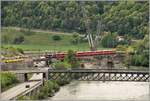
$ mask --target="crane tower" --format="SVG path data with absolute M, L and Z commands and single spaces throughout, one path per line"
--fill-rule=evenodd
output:
M 93 41 L 93 37 L 91 33 L 92 33 L 90 29 L 90 20 L 87 16 L 85 12 L 86 12 L 84 6 L 84 2 L 81 1 L 81 9 L 83 16 L 84 21 L 86 29 L 86 36 L 88 40 L 90 48 L 92 51 L 95 51 L 97 47 L 99 39 L 100 39 L 101 27 L 101 22 L 102 21 L 98 20 L 97 29 L 96 35 L 94 40 Z

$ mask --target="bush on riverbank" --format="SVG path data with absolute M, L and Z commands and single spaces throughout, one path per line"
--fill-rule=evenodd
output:
M 40 92 L 38 92 L 35 94 L 31 96 L 22 96 L 17 99 L 21 100 L 39 100 L 46 99 L 46 98 L 54 96 L 54 93 L 58 91 L 60 89 L 60 85 L 55 81 L 49 81 L 51 80 L 47 81 L 43 84 L 45 85 L 41 87 L 39 91 Z
M 47 99 L 45 98 L 53 96 L 55 92 L 59 90 L 60 86 L 54 81 L 46 81 L 44 85 L 40 90 L 38 94 L 35 95 L 37 96 L 31 96 L 32 99 L 37 99 L 38 100 L 43 99 Z
M 68 80 L 64 80 L 58 79 L 56 82 L 58 85 L 63 86 L 66 84 L 69 84 L 71 82 Z
M 65 61 L 69 64 L 70 64 L 72 69 L 75 68 L 79 68 L 80 64 L 77 58 L 76 57 L 76 52 L 72 50 L 68 50 L 67 55 L 65 57 L 64 61 Z
M 30 100 L 32 99 L 28 96 L 22 96 L 17 99 L 21 100 Z
M 140 66 L 147 67 L 148 69 L 149 65 L 149 42 L 148 44 L 149 40 L 147 35 L 146 34 L 143 40 L 138 40 L 137 42 L 130 46 L 126 47 L 125 51 L 129 54 L 126 54 L 125 60 L 125 64 L 129 67 L 129 65 L 134 66 Z
M 66 69 L 71 68 L 71 64 L 70 64 L 66 61 L 58 61 L 54 63 L 53 62 L 53 66 L 56 68 L 54 69 Z
M 17 79 L 16 75 L 12 73 L 8 72 L 4 72 L 6 73 L 0 73 L 1 83 L 1 91 L 3 91 L 11 87 L 20 81 L 17 80 Z

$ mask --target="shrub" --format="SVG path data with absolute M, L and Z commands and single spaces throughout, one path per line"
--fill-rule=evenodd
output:
M 75 52 L 72 50 L 68 50 L 67 54 L 65 58 L 66 61 L 70 63 L 74 62 L 75 60 L 76 62 Z
M 19 48 L 17 48 L 18 52 L 22 54 L 24 54 L 24 53 L 23 49 Z
M 16 48 L 12 47 L 8 47 L 7 50 L 9 53 L 9 54 L 16 55 L 18 53 Z
M 48 89 L 48 93 L 52 93 L 51 92 L 54 87 L 54 83 L 51 81 L 47 81 L 45 85 L 47 85 Z
M 15 38 L 14 37 L 13 44 L 21 44 L 24 40 L 24 36 L 20 36 Z
M 117 44 L 116 35 L 115 33 L 109 33 L 103 37 L 101 41 L 102 46 L 108 48 L 112 48 L 116 47 Z
M 60 89 L 59 84 L 58 86 L 57 82 L 54 81 L 54 90 L 57 91 Z
M 41 100 L 41 99 L 45 99 L 47 95 L 43 92 L 40 92 L 38 95 L 38 99 Z
M 142 55 L 139 55 L 135 54 L 134 56 L 133 54 L 131 61 L 132 65 L 139 66 L 147 66 L 147 68 L 149 64 L 149 60 L 146 56 Z
M 77 44 L 81 42 L 81 39 L 78 33 L 74 33 L 72 36 L 73 39 L 71 41 L 72 44 Z
M 116 43 L 119 45 L 123 45 L 128 44 L 130 43 L 126 40 L 123 40 Z
M 71 64 L 71 68 L 79 68 L 80 64 L 78 61 L 76 61 Z
M 58 41 L 62 39 L 59 35 L 55 35 L 53 37 L 52 35 L 52 39 L 55 41 Z
M 58 69 L 64 69 L 71 68 L 71 64 L 70 64 L 66 61 L 61 62 L 63 61 L 59 61 L 55 63 L 54 62 L 54 67 Z
M 142 65 L 143 66 L 149 67 L 149 59 L 143 56 Z
M 62 86 L 69 83 L 71 81 L 67 80 L 59 80 L 59 79 L 56 81 L 58 85 Z
M 62 68 L 67 69 L 72 68 L 76 68 L 80 66 L 79 61 L 76 59 L 75 52 L 71 50 L 70 49 L 64 59 L 64 61 L 59 61 L 54 63 L 54 66 L 55 68 L 64 69 Z
M 59 90 L 60 87 L 59 86 L 57 81 L 51 81 L 49 80 L 45 82 L 44 87 L 43 85 L 40 89 L 40 92 L 37 93 L 29 97 L 30 96 L 22 96 L 17 99 L 21 100 L 41 100 L 46 99 L 49 95 L 49 97 L 53 96 L 55 92 Z
M 8 73 L 0 73 L 1 77 L 1 83 L 2 91 L 6 89 L 13 84 L 18 82 L 18 81 L 15 74 L 7 72 Z
M 22 96 L 17 99 L 18 100 L 30 100 L 32 99 L 28 96 Z

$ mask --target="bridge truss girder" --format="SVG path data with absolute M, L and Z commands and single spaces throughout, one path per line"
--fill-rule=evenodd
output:
M 148 71 L 147 73 L 142 72 L 144 73 L 140 72 L 142 73 L 138 72 L 49 72 L 48 79 L 51 80 L 69 81 L 73 80 L 86 81 L 127 81 L 142 82 L 148 82 L 149 80 L 149 75 Z

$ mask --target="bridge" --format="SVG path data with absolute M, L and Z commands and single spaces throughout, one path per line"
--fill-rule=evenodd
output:
M 29 80 L 29 81 L 24 82 L 17 85 L 9 89 L 4 92 L 1 93 L 1 95 L 0 99 L 3 100 L 16 100 L 17 98 L 22 96 L 25 95 L 29 96 L 35 94 L 35 92 L 39 91 L 41 87 L 42 87 L 44 83 L 43 80 L 42 73 L 38 73 L 40 74 L 33 74 L 33 75 Z M 28 85 L 30 87 L 25 87 Z
M 126 81 L 143 82 L 148 82 L 149 80 L 149 72 L 147 71 L 128 70 L 122 69 L 110 69 L 112 70 L 104 69 L 82 69 L 66 70 L 59 70 L 49 69 L 49 73 L 48 78 L 50 80 L 59 80 L 63 81 L 70 80 L 89 81 Z
M 29 95 L 35 94 L 33 93 L 39 90 L 39 89 L 43 84 L 44 80 L 52 80 L 69 81 L 73 80 L 86 81 L 119 81 L 136 82 L 149 82 L 149 74 L 148 70 L 146 71 L 140 70 L 136 70 L 118 69 L 69 69 L 71 70 L 63 69 L 52 69 L 44 68 L 46 69 L 36 70 L 21 70 L 9 71 L 15 73 L 20 76 L 21 73 L 24 77 L 26 81 L 6 91 L 1 94 L 1 99 L 6 100 L 6 99 L 9 100 L 16 99 L 20 96 L 27 95 L 31 96 Z M 28 80 L 28 75 L 26 75 L 31 73 L 33 73 L 33 77 Z M 26 88 L 26 85 L 30 85 L 30 88 Z
M 35 73 L 42 73 L 44 79 L 45 78 L 47 80 L 63 80 L 61 81 L 70 80 L 89 81 L 125 81 L 142 82 L 148 82 L 149 80 L 149 71 L 147 70 L 141 70 L 129 69 L 131 70 L 125 69 L 73 69 L 69 70 L 65 69 L 50 69 L 46 68 L 48 69 L 34 70 L 22 70 L 10 71 L 12 72 L 20 75 L 21 73 L 26 82 L 27 80 L 28 82 L 28 75 L 26 74 Z
M 48 77 L 48 68 L 46 67 L 42 69 L 33 69 L 19 70 L 13 70 L 8 72 L 15 73 L 17 75 L 17 79 L 21 82 L 24 82 L 29 81 L 28 77 L 30 76 L 27 74 L 42 74 L 42 79 L 46 79 L 47 81 Z M 39 81 L 41 79 L 40 77 Z M 36 79 L 38 78 L 33 78 Z M 6 72 L 7 72 L 7 71 L 6 70 Z M 31 81 L 31 80 L 30 79 L 30 81 Z M 33 79 L 33 81 L 34 81 L 34 80 Z

